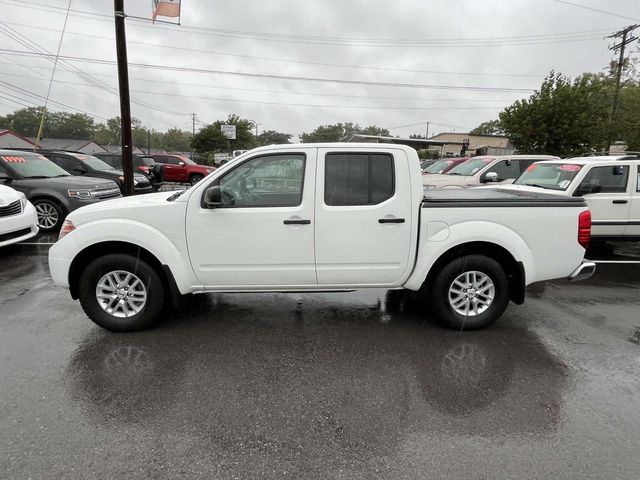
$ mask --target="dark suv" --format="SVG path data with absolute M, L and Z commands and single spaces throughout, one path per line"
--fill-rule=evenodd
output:
M 164 170 L 163 165 L 156 163 L 152 157 L 134 154 L 133 157 L 133 167 L 134 173 L 144 174 L 152 184 L 154 192 L 158 190 L 164 181 Z M 123 170 L 122 154 L 118 153 L 97 153 L 93 155 L 116 169 Z
M 0 150 L 0 182 L 24 193 L 29 201 L 35 206 L 40 229 L 44 231 L 51 231 L 59 229 L 68 213 L 85 205 L 109 199 L 121 197 L 121 192 L 117 184 L 113 181 L 99 178 L 73 176 L 43 156 L 39 153 L 10 150 Z
M 90 177 L 103 178 L 115 181 L 119 186 L 122 193 L 124 193 L 124 173 L 101 160 L 93 156 L 81 153 L 63 151 L 47 150 L 39 150 L 37 151 L 72 175 Z M 147 176 L 140 173 L 134 173 L 134 194 L 152 193 L 153 189 Z

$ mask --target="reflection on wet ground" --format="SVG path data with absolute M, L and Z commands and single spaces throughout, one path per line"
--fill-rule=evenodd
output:
M 51 286 L 43 251 L 20 246 L 11 251 L 0 251 L 0 304 L 3 333 L 0 338 L 0 470 L 5 478 L 358 478 L 637 478 L 640 462 L 637 456 L 640 349 L 628 340 L 637 321 L 639 266 L 600 265 L 597 276 L 585 283 L 554 282 L 531 287 L 526 305 L 510 307 L 501 321 L 488 330 L 465 333 L 444 330 L 431 323 L 425 305 L 402 292 L 373 291 L 338 294 L 240 294 L 197 296 L 187 300 L 151 331 L 115 336 L 92 325 L 65 291 Z

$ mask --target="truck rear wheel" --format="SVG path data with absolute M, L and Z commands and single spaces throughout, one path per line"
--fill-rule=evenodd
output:
M 509 281 L 503 267 L 494 259 L 480 255 L 470 255 L 454 259 L 438 273 L 431 286 L 430 303 L 437 320 L 446 327 L 459 330 L 473 330 L 487 327 L 498 319 L 507 307 L 509 300 Z
M 96 259 L 87 266 L 80 278 L 79 299 L 84 311 L 95 324 L 114 332 L 121 332 L 141 330 L 151 325 L 161 312 L 164 299 L 164 288 L 162 280 L 156 271 L 142 259 L 126 254 L 110 254 Z

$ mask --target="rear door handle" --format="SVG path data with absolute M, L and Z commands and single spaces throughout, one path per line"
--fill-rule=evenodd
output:
M 612 203 L 615 204 L 627 204 L 628 202 L 628 200 L 613 200 Z
M 388 223 L 405 223 L 405 219 L 403 218 L 380 218 L 377 222 L 383 224 Z
M 301 219 L 287 219 L 282 222 L 286 225 L 307 225 L 311 224 L 311 220 Z

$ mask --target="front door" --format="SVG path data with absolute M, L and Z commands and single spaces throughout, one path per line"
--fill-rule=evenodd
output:
M 389 286 L 399 282 L 404 276 L 411 261 L 410 248 L 412 230 L 410 170 L 407 157 L 403 150 L 379 150 L 375 153 L 365 153 L 347 147 L 340 154 L 323 148 L 318 151 L 315 242 L 318 283 L 324 286 L 374 285 Z
M 633 164 L 632 167 L 631 196 L 631 202 L 629 214 L 629 222 L 624 236 L 640 237 L 640 164 Z
M 574 192 L 584 197 L 592 214 L 592 233 L 593 237 L 604 236 L 621 236 L 625 234 L 630 210 L 630 202 L 631 198 L 628 189 L 630 164 L 621 163 L 610 166 L 600 166 L 594 167 L 587 173 Z
M 285 153 L 263 153 L 246 159 L 224 174 L 197 189 L 190 199 L 186 221 L 187 240 L 191 263 L 196 274 L 207 290 L 217 290 L 245 288 L 300 287 L 317 285 L 314 256 L 314 189 L 316 166 L 316 148 L 303 148 Z M 208 209 L 202 206 L 202 197 L 206 187 L 219 183 L 222 191 L 223 207 Z

